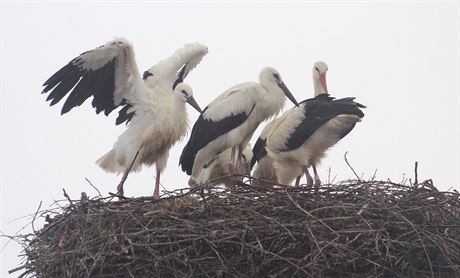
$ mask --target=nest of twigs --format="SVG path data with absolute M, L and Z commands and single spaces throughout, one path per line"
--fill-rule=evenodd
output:
M 266 189 L 242 185 L 232 189 L 202 188 L 174 192 L 159 200 L 147 197 L 113 201 L 101 198 L 68 201 L 55 210 L 38 213 L 38 217 L 46 217 L 47 223 L 42 229 L 22 238 L 25 260 L 21 270 L 24 277 L 242 277 L 460 277 L 460 195 L 455 192 L 439 192 L 430 181 L 408 186 L 390 182 L 353 180 L 331 185 L 322 186 L 318 192 L 305 189 Z

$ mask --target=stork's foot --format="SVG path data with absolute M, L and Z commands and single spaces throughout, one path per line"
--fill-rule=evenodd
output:
M 307 176 L 307 188 L 310 189 L 311 189 L 314 183 L 314 181 L 312 177 L 311 176 Z
M 159 199 L 160 197 L 159 187 L 155 187 L 153 194 L 153 196 L 155 199 Z
M 119 182 L 121 183 L 117 186 L 117 195 L 122 196 L 124 196 L 124 191 L 123 187 L 124 183 L 123 182 Z
M 314 182 L 315 190 L 318 191 L 321 184 L 322 184 L 320 179 L 319 178 L 315 178 L 315 184 Z

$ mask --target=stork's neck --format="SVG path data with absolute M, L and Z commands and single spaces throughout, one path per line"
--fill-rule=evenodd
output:
M 268 93 L 266 97 L 266 101 L 263 103 L 266 103 L 266 111 L 267 117 L 270 117 L 279 113 L 282 108 L 284 107 L 286 99 L 285 95 L 283 91 L 280 87 L 275 84 L 271 82 L 263 82 L 265 83 L 261 83 L 266 89 Z
M 320 78 L 314 75 L 316 74 L 313 74 L 314 88 L 314 95 L 315 97 L 321 94 L 326 94 L 326 92 L 321 83 L 319 79 Z

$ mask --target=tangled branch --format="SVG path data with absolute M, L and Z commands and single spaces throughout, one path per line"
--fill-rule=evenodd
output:
M 410 186 L 384 181 L 351 180 L 323 187 L 317 192 L 300 189 L 275 190 L 250 186 L 245 182 L 233 189 L 211 188 L 207 187 L 177 190 L 158 200 L 148 197 L 110 201 L 103 198 L 71 200 L 51 211 L 41 211 L 37 217 L 46 217 L 48 222 L 42 229 L 19 238 L 24 247 L 25 264 L 15 270 L 23 270 L 21 277 L 178 277 L 212 276 L 239 277 L 243 276 L 332 277 L 429 277 L 460 277 L 460 197 L 458 193 L 437 191 L 430 180 Z

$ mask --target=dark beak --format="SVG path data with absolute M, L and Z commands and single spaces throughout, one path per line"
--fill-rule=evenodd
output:
M 193 96 L 187 99 L 187 103 L 188 103 L 200 113 L 202 113 L 202 111 L 198 104 L 194 98 Z
M 173 84 L 173 90 L 174 90 L 176 86 L 180 83 L 182 83 L 187 75 L 186 72 L 186 68 L 188 64 L 189 63 L 185 63 L 177 75 L 177 77 L 174 83 Z
M 283 91 L 287 98 L 298 107 L 299 105 L 298 103 L 290 91 L 284 83 L 285 82 L 282 82 L 277 85 L 283 90 Z

